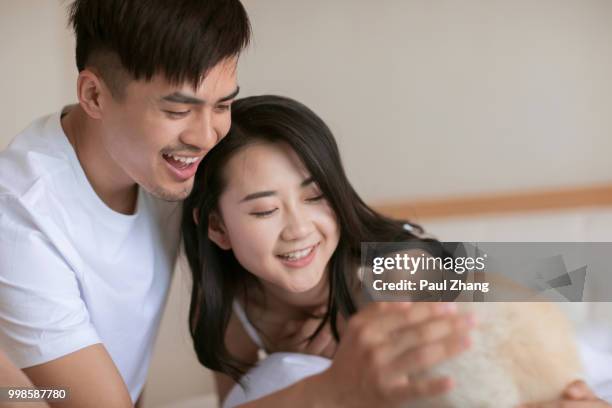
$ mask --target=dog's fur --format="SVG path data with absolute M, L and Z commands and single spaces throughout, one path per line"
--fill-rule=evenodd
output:
M 471 334 L 472 344 L 468 351 L 417 377 L 435 377 L 443 375 L 452 377 L 455 384 L 452 391 L 442 396 L 408 404 L 410 408 L 438 407 L 443 408 L 483 408 L 487 407 L 506 408 L 514 407 L 520 403 L 558 399 L 566 386 L 574 380 L 581 378 L 582 370 L 572 327 L 567 319 L 554 304 L 545 302 L 515 303 L 492 302 L 488 303 L 458 303 L 459 311 L 473 311 L 479 323 Z

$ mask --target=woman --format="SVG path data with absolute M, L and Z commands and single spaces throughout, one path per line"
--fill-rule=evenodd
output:
M 224 398 L 229 391 L 258 360 L 258 351 L 274 352 L 299 349 L 299 344 L 287 345 L 287 326 L 290 321 L 302 320 L 309 352 L 337 359 L 341 353 L 335 354 L 335 343 L 345 337 L 350 342 L 350 336 L 343 337 L 344 323 L 356 313 L 360 305 L 357 276 L 361 242 L 424 241 L 421 228 L 405 221 L 392 220 L 377 213 L 361 200 L 346 178 L 335 141 L 327 126 L 308 108 L 290 99 L 272 96 L 244 98 L 233 105 L 233 126 L 227 138 L 208 154 L 199 167 L 193 192 L 184 204 L 183 229 L 185 247 L 194 281 L 190 313 L 190 328 L 199 360 L 214 371 L 220 398 Z M 413 308 L 436 308 L 427 317 L 415 322 L 413 330 L 434 327 L 442 318 L 452 322 L 456 330 L 449 332 L 439 331 L 426 342 L 410 344 L 400 355 L 408 360 L 424 355 L 426 364 L 412 364 L 411 370 L 418 371 L 459 353 L 469 347 L 467 333 L 474 325 L 470 317 L 456 315 L 452 306 L 415 304 Z M 421 385 L 427 391 L 418 396 L 437 394 L 449 390 L 453 384 L 449 378 L 437 378 Z M 384 379 L 390 383 L 407 381 L 406 373 L 401 377 Z M 442 356 L 439 352 L 441 348 L 451 351 Z

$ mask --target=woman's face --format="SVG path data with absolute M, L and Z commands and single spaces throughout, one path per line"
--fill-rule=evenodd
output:
M 334 213 L 296 154 L 286 145 L 261 142 L 246 147 L 233 156 L 223 169 L 227 187 L 219 199 L 220 218 L 213 214 L 210 219 L 209 237 L 224 249 L 232 249 L 238 261 L 249 271 L 264 281 L 291 293 L 300 293 L 314 288 L 321 282 L 328 263 L 339 242 L 339 230 Z

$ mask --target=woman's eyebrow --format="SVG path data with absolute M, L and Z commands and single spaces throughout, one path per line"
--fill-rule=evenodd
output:
M 277 194 L 277 192 L 272 190 L 268 190 L 266 191 L 262 191 L 249 194 L 244 197 L 240 202 L 241 203 L 264 197 L 266 197 L 273 196 Z M 300 187 L 305 187 L 309 185 L 314 182 L 314 178 L 313 177 L 309 177 L 300 183 Z
M 261 192 L 257 192 L 246 195 L 240 202 L 241 203 L 264 197 L 273 196 L 277 194 L 277 192 L 275 191 L 259 191 Z
M 314 182 L 314 178 L 313 177 L 309 177 L 303 181 L 302 182 L 300 186 L 301 187 L 305 187 L 309 185 Z

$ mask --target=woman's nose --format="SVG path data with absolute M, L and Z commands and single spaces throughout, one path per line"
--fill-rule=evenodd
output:
M 288 241 L 300 240 L 309 236 L 314 230 L 314 224 L 306 214 L 295 210 L 287 211 L 286 216 L 286 223 L 281 235 L 281 239 Z

